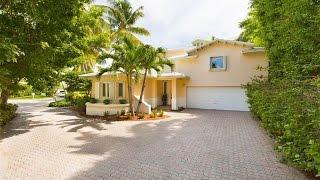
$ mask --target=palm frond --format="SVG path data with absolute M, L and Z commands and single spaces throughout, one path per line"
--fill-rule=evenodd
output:
M 140 27 L 128 27 L 127 29 L 128 31 L 138 35 L 142 35 L 149 36 L 150 34 L 150 33 L 147 29 Z

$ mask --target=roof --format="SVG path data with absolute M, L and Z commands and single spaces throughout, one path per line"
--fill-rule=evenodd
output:
M 198 56 L 190 56 L 187 54 L 181 54 L 183 55 L 174 56 L 167 58 L 170 60 L 174 60 L 172 61 L 176 60 L 187 59 L 193 58 L 196 58 Z
M 161 73 L 157 75 L 148 75 L 148 77 L 161 78 L 183 78 L 187 77 L 187 76 L 181 73 L 177 72 L 163 72 L 165 73 Z M 80 75 L 80 77 L 87 78 L 93 77 L 97 77 L 98 73 L 90 73 L 86 74 Z M 118 74 L 122 74 L 121 72 L 117 72 L 115 73 L 111 72 L 107 72 L 102 75 L 103 76 L 114 75 Z
M 94 77 L 98 76 L 99 73 L 97 72 L 93 72 L 95 73 L 91 73 L 79 75 L 79 77 L 89 78 L 90 77 Z M 103 76 L 108 75 L 112 75 L 121 74 L 121 72 L 107 72 L 102 75 Z
M 254 45 L 253 43 L 244 42 L 240 41 L 228 40 L 216 39 L 212 41 L 211 41 L 208 43 L 202 46 L 198 47 L 195 48 L 187 51 L 189 55 L 190 54 L 194 53 L 202 49 L 212 45 L 213 44 L 218 43 L 222 43 L 236 45 L 246 46 L 253 49 Z
M 157 76 L 160 78 L 187 78 L 187 76 L 185 74 L 177 72 L 165 72 L 167 73 L 162 73 Z
M 247 49 L 242 51 L 243 54 L 254 53 L 256 53 L 265 52 L 265 48 L 263 47 L 252 47 L 254 48 Z

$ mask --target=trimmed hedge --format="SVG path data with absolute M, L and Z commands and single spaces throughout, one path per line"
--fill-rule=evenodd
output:
M 0 127 L 5 125 L 8 121 L 12 120 L 16 115 L 16 113 L 18 106 L 13 104 L 8 104 L 7 106 L 3 107 L 0 108 Z
M 71 102 L 64 100 L 60 100 L 62 101 L 51 102 L 49 105 L 49 107 L 67 107 L 71 106 Z
M 279 82 L 272 84 L 268 82 L 256 82 L 246 85 L 248 101 L 251 106 L 252 113 L 260 119 L 263 127 L 275 138 L 277 146 L 276 149 L 283 154 L 283 160 L 288 163 L 293 165 L 307 172 L 311 172 L 320 175 L 320 88 L 315 85 L 315 83 L 307 82 Z
M 74 106 L 78 108 L 85 108 L 85 104 L 88 102 L 96 103 L 97 101 L 96 99 L 92 98 L 89 97 L 86 93 L 82 92 L 74 92 L 66 95 L 65 100 L 57 101 L 58 102 L 53 102 L 49 104 L 49 107 L 65 107 Z

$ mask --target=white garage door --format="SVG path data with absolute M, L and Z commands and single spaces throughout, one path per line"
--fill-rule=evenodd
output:
M 187 108 L 213 109 L 222 110 L 223 110 L 249 111 L 248 105 L 246 102 L 247 98 L 245 94 L 245 90 L 240 87 L 188 87 L 187 90 Z

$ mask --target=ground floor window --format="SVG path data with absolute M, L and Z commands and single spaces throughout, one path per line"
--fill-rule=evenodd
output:
M 124 83 L 118 83 L 118 97 L 124 97 Z

